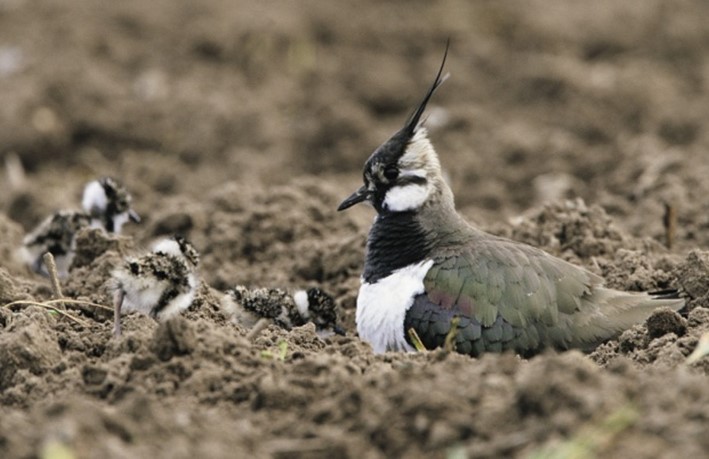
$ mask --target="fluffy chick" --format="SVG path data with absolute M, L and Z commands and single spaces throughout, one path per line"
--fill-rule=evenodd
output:
M 82 199 L 82 208 L 91 218 L 91 226 L 103 228 L 108 232 L 120 233 L 123 225 L 129 221 L 140 222 L 140 217 L 131 207 L 132 197 L 125 187 L 118 181 L 110 177 L 104 177 L 86 184 Z
M 82 212 L 67 210 L 69 211 L 59 211 L 48 217 L 37 226 L 32 232 L 25 236 L 20 253 L 20 257 L 31 270 L 46 276 L 48 272 L 42 258 L 45 253 L 50 252 L 54 256 L 59 277 L 65 277 L 73 260 L 76 246 L 75 237 L 79 230 L 90 226 L 90 217 Z
M 121 332 L 120 318 L 123 313 L 135 311 L 148 315 L 156 320 L 163 321 L 185 310 L 192 304 L 198 284 L 197 270 L 199 262 L 199 255 L 192 245 L 182 237 L 177 236 L 173 238 L 158 241 L 153 247 L 152 251 L 138 258 L 129 257 L 112 274 L 111 287 L 113 291 L 114 315 L 114 335 L 119 336 Z
M 75 253 L 75 237 L 79 230 L 89 227 L 99 227 L 111 233 L 119 233 L 123 225 L 129 220 L 139 222 L 141 218 L 130 208 L 131 196 L 122 184 L 112 178 L 106 177 L 88 183 L 84 190 L 82 201 L 83 211 L 67 210 L 58 211 L 44 220 L 24 238 L 23 245 L 19 251 L 19 256 L 33 271 L 44 275 L 48 274 L 42 258 L 45 253 L 50 252 L 54 256 L 59 277 L 66 277 Z
M 271 319 L 276 325 L 286 329 L 304 325 L 308 322 L 313 322 L 318 332 L 321 336 L 333 333 L 345 334 L 337 324 L 337 315 L 335 302 L 333 298 L 319 288 L 310 288 L 306 290 L 299 290 L 292 294 L 285 290 L 278 288 L 259 288 L 251 290 L 244 286 L 237 286 L 227 290 L 222 302 L 223 309 L 231 316 L 235 322 L 246 327 L 251 328 L 261 318 Z

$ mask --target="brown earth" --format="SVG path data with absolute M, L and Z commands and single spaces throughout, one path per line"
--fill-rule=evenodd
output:
M 26 231 L 54 209 L 78 207 L 83 183 L 105 174 L 125 181 L 144 220 L 117 239 L 82 233 L 77 264 L 61 287 L 67 296 L 109 305 L 104 282 L 119 258 L 163 234 L 186 233 L 202 255 L 200 294 L 188 314 L 163 324 L 137 314 L 125 317 L 123 338 L 111 338 L 111 313 L 89 305 L 73 311 L 80 323 L 30 304 L 0 307 L 0 457 L 709 457 L 709 358 L 683 363 L 709 328 L 709 39 L 707 3 L 700 0 L 601 2 L 530 1 L 362 2 L 357 3 L 193 1 L 117 2 L 0 0 L 0 154 L 9 170 L 17 154 L 27 175 L 7 174 L 0 183 L 0 303 L 50 300 L 49 281 L 26 271 L 12 256 Z M 362 164 L 371 151 L 399 127 L 434 76 L 447 38 L 452 42 L 447 67 L 452 76 L 432 101 L 428 124 L 463 214 L 487 230 L 533 244 L 603 275 L 612 287 L 630 290 L 682 288 L 690 300 L 685 316 L 664 310 L 591 353 L 547 353 L 525 361 L 513 355 L 489 355 L 476 359 L 440 352 L 375 355 L 355 336 L 353 314 L 371 208 L 337 214 L 336 204 L 358 186 Z M 253 341 L 220 314 L 218 291 L 236 284 L 288 287 L 320 286 L 335 295 L 349 336 L 320 340 L 311 325 L 285 332 L 271 326 Z M 668 207 L 676 217 L 669 250 L 663 218 Z

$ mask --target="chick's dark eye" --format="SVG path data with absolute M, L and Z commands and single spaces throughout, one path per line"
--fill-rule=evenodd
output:
M 399 171 L 397 167 L 393 166 L 388 166 L 384 171 L 384 176 L 386 179 L 391 181 L 396 179 L 398 177 Z

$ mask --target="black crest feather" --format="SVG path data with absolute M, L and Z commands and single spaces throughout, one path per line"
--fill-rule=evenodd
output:
M 439 69 L 435 79 L 432 85 L 421 102 L 405 124 L 404 130 L 409 136 L 413 135 L 429 100 L 438 87 L 449 77 L 449 73 L 442 75 L 446 60 L 450 44 L 450 40 L 447 40 L 443 58 Z

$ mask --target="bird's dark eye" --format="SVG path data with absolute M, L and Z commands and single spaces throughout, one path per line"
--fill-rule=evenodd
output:
M 388 166 L 384 171 L 384 176 L 387 180 L 391 181 L 395 180 L 398 176 L 399 175 L 399 171 L 397 167 L 395 166 Z

